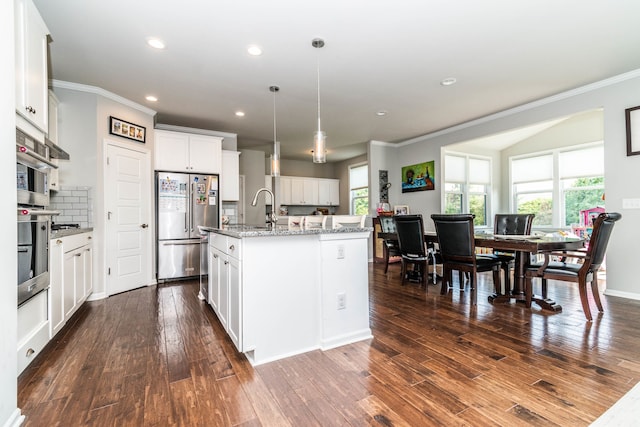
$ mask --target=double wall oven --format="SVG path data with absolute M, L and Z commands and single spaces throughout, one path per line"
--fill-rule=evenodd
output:
M 17 196 L 17 244 L 18 266 L 18 306 L 23 304 L 38 293 L 49 288 L 49 246 L 51 218 L 60 212 L 49 210 L 49 191 L 48 184 L 50 169 L 55 166 L 49 160 L 48 148 L 43 144 L 31 139 L 19 130 L 17 130 L 16 146 L 17 160 L 16 168 L 17 178 L 16 182 Z

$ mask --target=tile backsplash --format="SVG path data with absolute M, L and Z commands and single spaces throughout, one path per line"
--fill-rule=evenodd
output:
M 50 209 L 60 211 L 61 215 L 53 217 L 53 223 L 75 223 L 79 224 L 81 228 L 86 228 L 93 227 L 93 190 L 91 187 L 79 186 L 62 186 L 59 191 L 50 193 Z

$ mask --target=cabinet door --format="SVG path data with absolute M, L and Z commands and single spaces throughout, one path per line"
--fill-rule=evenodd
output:
M 208 269 L 208 293 L 209 303 L 215 312 L 219 317 L 220 293 L 221 268 L 222 258 L 221 253 L 210 245 L 209 247 L 208 262 L 209 262 Z
M 155 170 L 186 172 L 190 170 L 189 159 L 189 135 L 181 133 L 157 130 L 155 133 Z
M 17 0 L 15 12 L 16 82 L 16 111 L 46 134 L 48 131 L 48 84 L 47 61 L 48 30 L 37 9 L 31 0 Z
M 84 287 L 84 301 L 92 293 L 93 285 L 93 280 L 92 257 L 92 245 L 88 245 L 83 248 L 83 254 L 82 258 L 84 271 L 84 279 L 83 283 Z
M 76 275 L 75 272 L 75 251 L 71 251 L 64 254 L 63 277 L 63 308 L 65 319 L 68 319 L 73 313 L 76 307 L 75 288 Z
M 314 178 L 305 178 L 303 181 L 304 196 L 303 199 L 305 205 L 318 205 L 318 180 Z
M 305 205 L 305 180 L 302 178 L 291 178 L 291 205 Z
M 63 301 L 63 281 L 64 263 L 63 240 L 59 239 L 50 240 L 49 248 L 50 264 L 50 274 L 49 303 L 50 338 L 56 335 L 64 325 L 65 321 Z
M 243 352 L 242 343 L 242 299 L 241 301 L 242 291 L 241 262 L 237 259 L 233 258 L 229 258 L 228 272 L 229 282 L 229 312 L 227 326 L 227 331 L 232 341 L 240 352 Z
M 239 201 L 239 152 L 235 151 L 222 150 L 222 164 L 221 185 L 222 189 L 221 194 L 221 199 L 224 201 Z
M 278 178 L 279 195 L 278 196 L 280 205 L 289 205 L 293 204 L 292 201 L 292 185 L 291 178 L 282 176 Z
M 202 135 L 189 135 L 189 168 L 190 172 L 208 173 L 215 174 L 220 174 L 221 170 L 222 140 L 218 137 Z
M 339 180 L 335 179 L 318 179 L 318 204 L 322 205 L 331 206 L 335 206 L 339 205 Z
M 76 310 L 84 300 L 85 296 L 85 289 L 84 285 L 85 275 L 85 264 L 83 258 L 84 250 L 84 246 L 74 251 L 74 278 L 75 296 L 75 300 Z
M 228 328 L 229 300 L 229 258 L 227 255 L 223 255 L 220 264 L 220 269 L 219 280 L 220 286 L 219 293 L 218 318 L 226 331 Z

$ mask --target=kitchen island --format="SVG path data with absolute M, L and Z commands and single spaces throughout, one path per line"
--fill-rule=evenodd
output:
M 313 229 L 307 230 L 297 227 L 277 227 L 273 229 L 233 226 L 220 229 L 203 227 L 209 234 L 208 258 L 209 270 L 207 300 L 238 350 L 244 353 L 253 366 L 316 349 L 325 350 L 372 337 L 369 322 L 368 271 L 368 239 L 372 228 Z

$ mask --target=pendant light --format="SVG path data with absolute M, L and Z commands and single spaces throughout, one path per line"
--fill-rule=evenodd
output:
M 319 55 L 318 53 L 317 70 L 317 79 L 318 125 L 317 131 L 314 135 L 312 158 L 314 163 L 326 163 L 326 134 L 321 130 L 320 121 L 320 78 Z M 318 49 L 322 48 L 325 44 L 323 39 L 316 38 L 312 40 L 312 46 Z
M 280 176 L 280 144 L 277 140 L 276 127 L 276 93 L 280 90 L 279 87 L 274 85 L 269 87 L 269 89 L 273 94 L 273 130 L 274 134 L 273 139 L 273 153 L 271 156 L 271 176 L 276 177 Z

